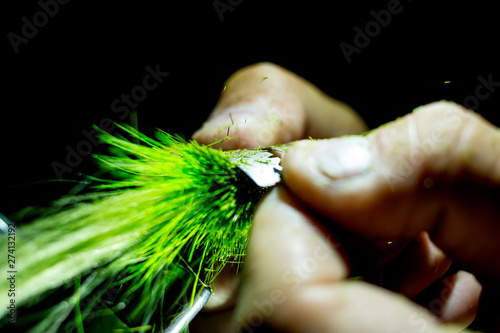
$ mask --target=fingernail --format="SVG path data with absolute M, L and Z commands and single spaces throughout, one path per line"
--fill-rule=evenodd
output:
M 372 156 L 371 143 L 365 137 L 355 136 L 347 137 L 324 140 L 311 143 L 314 148 L 311 154 L 318 170 L 331 179 L 340 179 L 352 177 L 362 174 L 369 170 L 372 164 Z

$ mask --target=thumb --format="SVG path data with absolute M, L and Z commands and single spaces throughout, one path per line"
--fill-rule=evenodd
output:
M 431 313 L 411 302 L 404 297 L 363 281 L 346 280 L 349 273 L 349 264 L 344 256 L 346 248 L 345 240 L 336 233 L 330 234 L 320 226 L 319 221 L 309 212 L 283 186 L 277 186 L 268 193 L 261 202 L 255 214 L 242 276 L 242 283 L 233 320 L 238 332 L 286 332 L 293 333 L 316 332 L 422 332 L 458 332 L 458 327 L 441 325 Z
M 500 132 L 478 115 L 455 104 L 446 102 L 437 102 L 420 108 L 411 114 L 371 132 L 365 136 L 354 136 L 318 141 L 304 141 L 296 143 L 286 155 L 283 161 L 283 178 L 288 187 L 308 205 L 347 228 L 370 237 L 380 237 L 385 239 L 413 237 L 426 230 L 435 244 L 471 271 L 500 279 L 500 263 L 497 259 L 500 252 L 500 210 L 498 206 L 500 189 Z

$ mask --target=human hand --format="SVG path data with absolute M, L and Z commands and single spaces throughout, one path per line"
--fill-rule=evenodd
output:
M 498 207 L 500 136 L 497 129 L 478 115 L 453 103 L 437 102 L 420 108 L 413 113 L 373 131 L 365 136 L 301 142 L 293 146 L 283 160 L 283 177 L 290 197 L 338 224 L 366 238 L 392 240 L 400 244 L 410 240 L 409 245 L 382 267 L 382 284 L 408 297 L 425 294 L 420 300 L 446 322 L 470 323 L 476 314 L 481 287 L 473 275 L 465 271 L 474 273 L 485 285 L 483 297 L 497 303 L 500 268 L 497 258 L 500 253 L 500 211 Z M 348 275 L 336 273 L 321 275 L 313 271 L 302 281 L 295 291 L 285 294 L 288 304 L 296 305 L 285 310 L 278 306 L 272 318 L 280 318 L 280 325 L 291 322 L 279 317 L 283 310 L 289 318 L 302 318 L 302 329 L 297 325 L 282 326 L 288 332 L 366 332 L 372 327 L 385 332 L 443 332 L 454 327 L 444 327 L 431 316 L 408 301 L 391 292 L 366 283 L 343 281 Z M 266 281 L 273 288 L 287 290 L 283 281 L 268 282 L 277 274 L 250 268 L 240 299 L 243 309 L 240 313 L 251 313 L 245 294 L 253 280 Z M 272 243 L 272 231 L 256 235 L 262 228 L 256 228 L 249 249 L 248 263 L 253 266 L 257 260 L 251 256 L 267 243 Z M 479 308 L 484 330 L 499 331 L 495 311 L 498 305 L 485 305 Z M 264 201 L 255 217 L 255 225 L 265 224 L 260 220 L 275 221 L 280 219 L 276 207 L 267 207 Z M 449 256 L 465 270 L 441 279 L 450 265 Z M 290 210 L 296 205 L 289 199 L 281 201 L 281 208 Z M 266 260 L 275 260 L 273 270 L 283 270 L 278 259 L 267 255 Z M 299 316 L 299 307 L 309 309 L 308 315 Z M 252 296 L 255 304 L 259 304 L 259 297 Z M 273 319 L 267 319 L 275 327 Z
M 259 63 L 239 70 L 226 81 L 219 100 L 212 113 L 200 129 L 192 137 L 202 144 L 209 144 L 227 136 L 236 138 L 223 142 L 222 149 L 236 149 L 264 147 L 312 137 L 317 138 L 327 138 L 340 135 L 361 133 L 367 129 L 362 119 L 349 106 L 326 95 L 310 83 L 291 72 L 271 63 Z M 234 332 L 232 318 L 238 285 L 237 266 L 228 265 L 215 281 L 216 292 L 205 307 L 202 313 L 197 316 L 191 326 L 191 331 L 206 332 Z
M 288 332 L 299 332 L 426 331 L 445 331 L 432 316 L 406 299 L 386 290 L 364 282 L 344 280 L 349 276 L 349 263 L 346 259 L 342 240 L 319 230 L 318 219 L 327 227 L 331 224 L 310 211 L 312 209 L 371 239 L 375 237 L 392 240 L 395 248 L 392 259 L 382 267 L 383 284 L 410 297 L 421 293 L 447 272 L 451 260 L 420 231 L 427 231 L 432 219 L 432 199 L 443 195 L 439 177 L 422 179 L 430 191 L 422 191 L 411 174 L 384 182 L 380 181 L 380 174 L 369 171 L 379 182 L 365 183 L 348 174 L 345 180 L 339 178 L 339 161 L 325 164 L 331 168 L 324 173 L 318 172 L 309 152 L 329 143 L 328 152 L 342 152 L 344 143 L 351 141 L 363 145 L 367 139 L 355 137 L 297 144 L 283 160 L 285 187 L 277 187 L 263 200 L 256 213 L 236 313 L 232 318 L 233 323 L 249 331 L 263 325 Z M 229 131 L 242 139 L 226 141 L 225 148 L 234 148 L 262 146 L 294 140 L 307 136 L 325 137 L 356 132 L 363 129 L 362 122 L 348 107 L 333 102 L 329 112 L 323 107 L 329 104 L 316 101 L 322 98 L 331 101 L 308 84 L 287 72 L 270 65 L 258 65 L 235 77 L 240 80 L 239 88 L 231 90 L 231 80 L 218 108 L 217 130 L 207 127 L 193 136 L 205 144 L 228 134 L 224 126 L 234 123 Z M 480 288 L 476 280 L 468 273 L 460 272 L 447 278 L 449 296 L 441 301 L 441 316 L 443 320 L 468 323 L 474 315 Z M 417 175 L 437 153 L 451 153 L 447 150 L 423 156 L 404 155 L 411 152 L 409 141 L 400 139 L 408 129 L 408 120 L 404 120 L 377 130 L 367 136 L 368 140 L 382 140 L 399 153 L 388 156 L 382 172 L 393 172 L 399 167 L 398 158 L 412 157 L 411 161 L 419 161 L 413 170 Z M 285 80 L 271 85 L 271 94 L 264 88 L 244 81 L 250 77 L 255 82 L 273 82 L 270 72 L 277 71 L 275 75 Z M 372 156 L 353 146 L 346 150 L 349 162 Z M 198 323 L 211 319 L 220 324 L 231 317 L 231 311 L 224 311 L 221 316 L 202 315 Z M 280 126 L 273 125 L 273 111 L 283 121 Z M 409 230 L 399 227 L 409 217 L 409 225 L 415 228 Z M 437 143 L 441 144 L 439 133 L 430 132 Z M 427 108 L 405 119 L 428 113 Z M 457 122 L 456 114 L 450 113 L 448 120 Z M 276 108 L 266 108 L 273 97 Z M 419 213 L 417 218 L 411 214 L 410 208 Z M 308 88 L 296 89 L 302 83 Z M 304 120 L 316 116 L 316 121 Z M 329 128 L 329 123 L 340 124 Z M 424 121 L 421 126 L 430 127 Z M 233 114 L 231 123 L 229 112 Z M 254 122 L 249 122 L 248 114 Z M 356 186 L 349 185 L 352 180 Z M 203 331 L 208 332 L 206 324 Z M 497 248 L 492 253 L 499 253 Z
M 326 95 L 310 83 L 294 74 L 276 65 L 268 63 L 260 63 L 242 69 L 233 74 L 226 82 L 219 100 L 213 111 L 200 130 L 193 134 L 193 138 L 201 143 L 208 144 L 227 136 L 236 138 L 224 142 L 222 148 L 226 150 L 231 149 L 266 147 L 273 145 L 309 138 L 328 138 L 341 135 L 361 133 L 367 129 L 362 119 L 349 106 Z

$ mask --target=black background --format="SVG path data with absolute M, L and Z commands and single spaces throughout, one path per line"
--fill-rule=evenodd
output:
M 46 202 L 66 192 L 71 184 L 58 182 L 16 186 L 57 177 L 51 165 L 55 160 L 64 163 L 67 146 L 75 147 L 84 137 L 82 132 L 104 118 L 121 121 L 111 110 L 111 102 L 141 83 L 147 66 L 158 67 L 171 74 L 138 105 L 139 129 L 150 135 L 155 127 L 189 135 L 201 125 L 215 104 L 224 81 L 232 73 L 243 66 L 262 61 L 275 62 L 303 76 L 334 97 L 350 104 L 364 117 L 372 128 L 403 115 L 420 105 L 443 99 L 463 103 L 468 96 L 474 96 L 479 76 L 500 81 L 498 41 L 499 17 L 495 3 L 438 1 L 401 0 L 402 12 L 392 16 L 389 25 L 381 30 L 359 54 L 353 54 L 351 64 L 347 62 L 339 46 L 342 41 L 353 45 L 355 26 L 363 29 L 373 18 L 369 12 L 386 9 L 390 1 L 349 2 L 236 0 L 219 2 L 233 4 L 232 11 L 224 12 L 222 21 L 211 1 L 128 1 L 103 3 L 73 0 L 59 7 L 58 11 L 16 54 L 7 36 L 10 32 L 21 34 L 24 16 L 30 21 L 41 8 L 37 1 L 10 2 L 2 5 L 4 80 L 0 138 L 2 151 L 0 212 L 9 213 L 24 206 Z M 479 104 L 477 111 L 496 125 L 500 124 L 499 108 L 500 91 L 496 92 Z M 74 172 L 65 174 L 64 179 L 80 179 L 77 172 L 87 172 L 90 156 Z

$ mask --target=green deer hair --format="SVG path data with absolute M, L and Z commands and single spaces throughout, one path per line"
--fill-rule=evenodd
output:
M 228 262 L 242 262 L 251 226 L 251 219 L 256 204 L 265 191 L 251 180 L 231 158 L 231 153 L 185 140 L 162 131 L 156 133 L 157 139 L 152 139 L 127 126 L 116 125 L 134 140 L 129 140 L 103 132 L 99 138 L 110 147 L 110 155 L 95 155 L 100 167 L 109 173 L 109 179 L 93 179 L 92 192 L 65 197 L 54 203 L 51 213 L 18 227 L 16 242 L 16 297 L 17 313 L 16 326 L 24 331 L 39 332 L 74 331 L 92 331 L 92 325 L 112 314 L 116 319 L 109 329 L 127 330 L 131 327 L 154 331 L 165 328 L 186 301 L 192 301 L 204 287 L 211 288 L 214 279 Z M 0 307 L 0 328 L 8 324 L 8 308 Z M 3 298 L 7 293 L 9 281 L 0 278 L 0 291 Z M 7 249 L 7 237 L 0 237 L 0 249 Z

